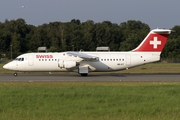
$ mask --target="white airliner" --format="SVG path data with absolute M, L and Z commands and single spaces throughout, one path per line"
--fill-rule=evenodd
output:
M 83 76 L 87 76 L 89 72 L 102 72 L 117 71 L 141 65 L 152 62 L 159 61 L 160 59 L 160 55 L 167 40 L 171 31 L 172 30 L 162 29 L 155 29 L 151 31 L 150 32 L 137 48 L 131 51 L 125 52 L 71 52 L 49 53 L 29 53 L 23 54 L 17 57 L 16 59 L 9 63 L 8 63 L 2 67 L 6 69 L 15 71 L 14 76 L 17 76 L 17 71 L 26 71 L 24 72 L 33 71 L 33 72 L 40 71 L 48 72 L 67 71 L 73 71 L 78 73 L 82 75 Z

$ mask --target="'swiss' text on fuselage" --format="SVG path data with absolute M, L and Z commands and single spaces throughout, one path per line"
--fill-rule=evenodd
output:
M 53 55 L 36 55 L 36 58 L 53 58 Z

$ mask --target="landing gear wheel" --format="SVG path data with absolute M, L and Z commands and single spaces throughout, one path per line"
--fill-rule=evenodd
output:
M 83 74 L 80 75 L 82 76 L 87 76 L 89 74 L 85 73 Z
M 18 74 L 16 73 L 12 74 L 16 77 Z

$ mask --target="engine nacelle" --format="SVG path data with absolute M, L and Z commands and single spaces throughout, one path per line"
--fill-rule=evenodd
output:
M 68 60 L 70 61 L 66 60 L 60 60 L 59 63 L 58 63 L 60 68 L 72 68 L 77 66 L 77 63 L 74 61 L 72 61 Z

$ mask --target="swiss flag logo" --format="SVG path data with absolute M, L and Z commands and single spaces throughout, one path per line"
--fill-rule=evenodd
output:
M 161 45 L 161 41 L 158 41 L 157 38 L 159 37 L 154 37 L 154 40 L 149 42 L 151 43 L 149 44 L 153 45 L 153 48 L 156 49 L 157 49 L 157 46 L 160 45 Z
M 137 48 L 132 51 L 133 52 L 160 52 L 162 51 L 165 44 L 169 36 L 169 34 L 159 34 L 151 33 Z

